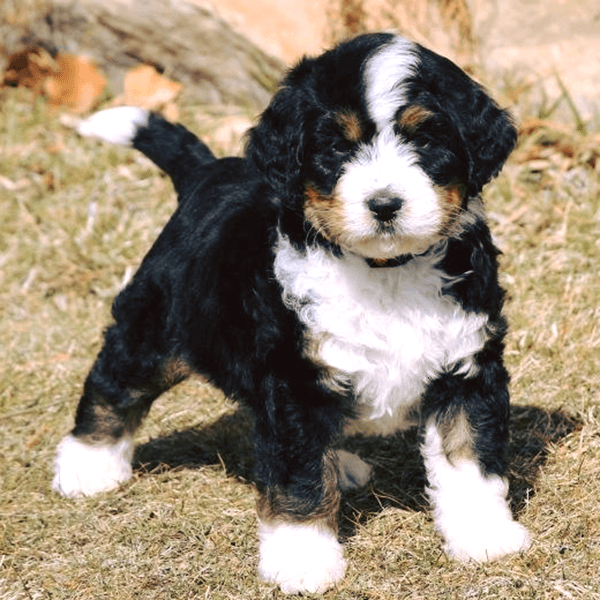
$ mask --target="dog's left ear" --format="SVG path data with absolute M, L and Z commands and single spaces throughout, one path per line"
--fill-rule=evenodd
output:
M 468 191 L 470 197 L 478 195 L 486 183 L 498 174 L 516 144 L 517 132 L 511 116 L 491 99 L 484 89 L 452 62 L 424 48 L 419 76 L 425 79 L 426 87 L 437 97 L 440 104 L 454 122 L 464 140 L 471 164 Z

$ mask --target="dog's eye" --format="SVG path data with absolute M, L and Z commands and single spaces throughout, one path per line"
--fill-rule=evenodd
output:
M 349 151 L 350 147 L 349 143 L 343 139 L 339 138 L 332 141 L 331 148 L 334 154 L 338 155 L 345 154 Z
M 424 149 L 439 148 L 448 151 L 455 151 L 461 144 L 461 135 L 450 118 L 442 112 L 433 112 L 426 110 L 422 111 L 415 108 L 414 110 L 408 109 L 397 118 L 395 125 L 395 133 L 416 146 Z

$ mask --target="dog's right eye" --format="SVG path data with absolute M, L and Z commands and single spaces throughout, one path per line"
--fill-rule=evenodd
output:
M 346 154 L 350 149 L 350 144 L 345 139 L 339 138 L 332 142 L 331 148 L 336 155 Z

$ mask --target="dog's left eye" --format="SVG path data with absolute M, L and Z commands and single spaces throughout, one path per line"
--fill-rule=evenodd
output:
M 331 149 L 333 153 L 337 155 L 345 154 L 350 150 L 350 146 L 349 142 L 343 139 L 338 139 L 333 141 L 331 145 Z
M 421 148 L 441 147 L 450 148 L 456 138 L 454 125 L 442 115 L 428 116 L 428 118 L 410 127 L 400 122 L 394 123 L 394 132 L 405 140 Z

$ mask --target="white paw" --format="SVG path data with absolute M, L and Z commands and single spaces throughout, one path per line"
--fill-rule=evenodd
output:
M 339 488 L 343 491 L 362 488 L 367 485 L 371 477 L 372 471 L 372 467 L 357 455 L 341 449 L 336 451 L 338 461 L 339 479 Z
M 473 560 L 479 562 L 493 561 L 507 555 L 524 551 L 528 549 L 531 543 L 530 535 L 525 527 L 510 518 L 501 518 L 494 520 L 490 514 L 490 519 L 482 522 L 476 519 L 463 525 L 458 529 L 447 533 L 445 550 L 451 557 L 463 561 Z
M 507 480 L 497 475 L 484 475 L 478 463 L 474 460 L 464 459 L 452 465 L 448 460 L 443 450 L 440 436 L 435 426 L 431 423 L 426 430 L 425 442 L 422 448 L 429 483 L 428 492 L 432 505 L 435 524 L 445 539 L 447 553 L 457 559 L 465 561 L 470 560 L 481 562 L 497 559 L 505 555 L 526 550 L 531 542 L 529 534 L 523 526 L 513 520 L 507 499 L 508 485 Z
M 133 452 L 133 445 L 130 438 L 124 438 L 113 445 L 100 445 L 96 446 L 85 444 L 69 434 L 58 444 L 54 467 L 54 475 L 52 486 L 54 490 L 67 497 L 89 496 L 116 488 L 131 477 L 132 472 L 131 463 Z
M 149 114 L 147 110 L 141 108 L 130 106 L 121 106 L 103 110 L 93 114 L 89 117 L 79 122 L 76 126 L 78 133 L 83 136 L 97 138 L 113 143 L 123 145 L 131 145 L 138 129 L 148 124 Z
M 281 524 L 270 526 L 259 523 L 260 552 L 259 573 L 264 580 L 278 584 L 283 592 L 291 594 L 301 592 L 322 593 L 344 577 L 346 562 L 343 556 L 343 549 L 334 533 L 324 525 L 314 524 Z
M 507 500 L 508 485 L 506 480 L 496 475 L 485 477 L 481 472 L 477 464 L 471 461 L 464 461 L 455 467 L 448 465 L 443 473 L 438 471 L 436 475 L 430 475 L 433 483 L 428 490 L 432 501 L 436 526 L 446 540 L 446 550 L 448 554 L 457 559 L 465 561 L 470 559 L 480 562 L 495 560 L 505 555 L 526 550 L 530 544 L 530 538 L 527 530 L 513 519 Z

